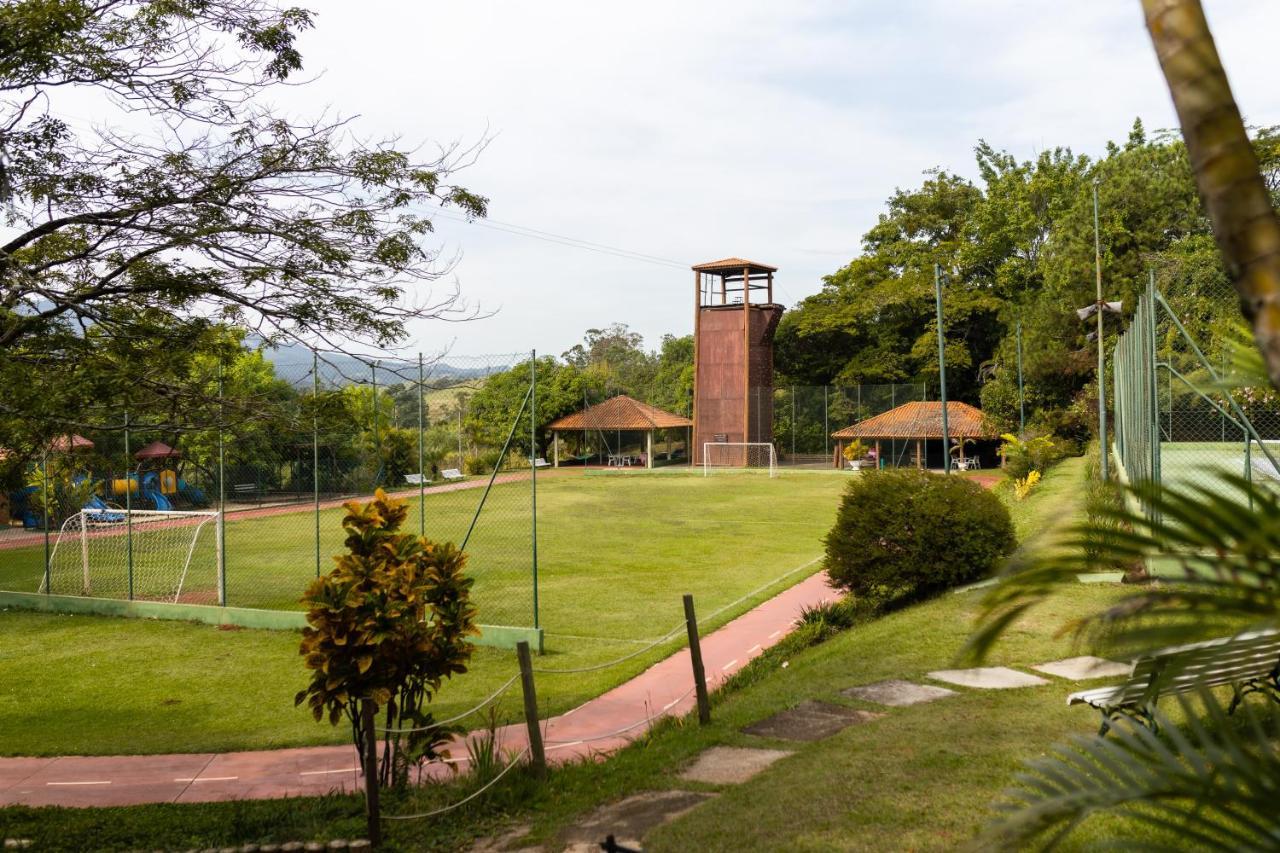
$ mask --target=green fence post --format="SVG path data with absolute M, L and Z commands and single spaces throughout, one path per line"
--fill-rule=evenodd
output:
M 42 500 L 42 519 L 44 546 L 44 569 L 46 594 L 51 594 L 51 555 L 49 517 L 51 502 L 49 494 L 49 486 L 47 464 L 48 449 L 42 456 L 41 468 L 42 472 L 42 486 L 41 490 Z M 80 524 L 85 525 L 84 518 Z
M 219 398 L 218 413 L 218 433 L 217 437 L 218 457 L 218 492 L 220 522 L 215 532 L 219 538 L 218 558 L 219 562 L 218 569 L 219 603 L 223 606 L 227 605 L 227 593 L 226 560 L 227 555 L 226 540 L 225 489 L 225 413 L 224 378 L 224 365 L 220 359 L 219 364 L 218 393 Z
M 125 490 L 126 494 L 126 544 L 128 597 L 131 601 L 134 596 L 133 534 L 131 497 L 133 480 L 132 475 L 130 447 L 130 420 L 129 413 L 127 410 L 124 414 L 124 450 L 126 466 Z
M 318 355 L 313 349 L 313 406 L 313 498 L 315 573 L 317 579 L 321 573 L 320 516 L 319 455 L 318 430 L 319 386 Z
M 939 370 L 940 376 L 940 393 L 943 461 L 945 474 L 951 471 L 946 387 L 945 358 L 945 349 L 943 323 L 943 313 L 940 266 L 935 263 L 934 268 Z
M 380 419 L 378 393 L 377 373 L 378 361 L 374 360 L 371 365 L 371 371 L 373 402 L 373 435 L 375 458 L 376 463 L 373 486 L 377 487 L 381 481 L 383 460 L 380 442 Z
M 1025 434 L 1025 407 L 1023 361 L 1022 332 L 1022 324 L 1019 318 L 1016 327 L 1016 345 L 1020 424 L 1020 436 Z
M 530 435 L 531 495 L 531 514 L 533 625 L 535 629 L 540 627 L 539 608 L 538 547 L 537 536 L 537 480 L 536 445 L 536 349 L 531 354 L 530 413 Z
M 1100 466 L 1101 479 L 1105 482 L 1109 479 L 1107 436 L 1107 423 L 1105 389 L 1104 312 L 1103 305 L 1098 204 L 1098 179 L 1093 181 L 1093 211 L 1095 238 L 1095 253 L 1098 365 L 1097 369 L 1099 420 Z
M 417 389 L 418 417 L 418 452 L 419 496 L 419 518 L 420 536 L 425 537 L 425 461 L 424 438 L 425 422 L 424 399 L 424 368 L 423 355 L 418 353 L 418 385 Z
M 830 439 L 829 418 L 828 395 L 828 386 L 823 385 L 824 397 L 824 412 L 823 419 L 824 427 L 823 431 L 824 435 L 824 455 L 830 456 Z

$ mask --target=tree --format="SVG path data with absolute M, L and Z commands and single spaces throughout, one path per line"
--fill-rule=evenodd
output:
M 341 348 L 353 340 L 383 345 L 403 339 L 407 319 L 455 314 L 463 309 L 456 292 L 408 291 L 434 281 L 444 270 L 421 241 L 431 232 L 430 206 L 451 205 L 471 217 L 485 214 L 486 200 L 453 182 L 453 173 L 473 159 L 477 149 L 448 148 L 424 160 L 389 143 L 359 141 L 349 121 L 329 118 L 299 124 L 274 111 L 262 94 L 296 76 L 303 63 L 295 41 L 312 23 L 311 13 L 261 0 L 19 0 L 0 6 L 0 192 L 7 203 L 5 236 L 0 244 L 0 350 L 7 361 L 34 370 L 58 370 L 93 357 L 95 345 L 109 338 L 145 356 L 180 346 L 215 323 L 253 328 L 267 342 L 290 337 Z M 114 127 L 85 130 L 72 120 L 67 101 L 76 90 L 88 90 L 115 104 Z

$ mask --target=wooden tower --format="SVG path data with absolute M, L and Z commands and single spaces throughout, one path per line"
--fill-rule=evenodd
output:
M 772 442 L 773 400 L 773 337 L 784 308 L 773 303 L 773 277 L 777 268 L 736 257 L 693 266 L 695 281 L 693 445 L 690 456 L 694 464 L 701 464 L 704 442 Z

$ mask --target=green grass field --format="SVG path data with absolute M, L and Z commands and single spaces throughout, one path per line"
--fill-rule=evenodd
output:
M 773 479 L 753 474 L 684 475 L 667 473 L 547 477 L 539 482 L 540 595 L 547 638 L 544 666 L 569 669 L 610 660 L 659 637 L 682 622 L 681 593 L 693 593 L 706 632 L 813 572 L 847 477 L 837 472 L 800 472 Z M 99 754 L 261 748 L 345 741 L 346 730 L 317 724 L 291 704 L 293 695 L 304 683 L 296 632 L 226 631 L 204 625 L 0 611 L 0 754 Z M 304 536 L 312 517 L 304 513 L 232 522 L 227 530 L 229 589 L 234 604 L 238 589 L 258 588 L 263 601 L 292 606 L 314 573 L 313 545 Z M 538 686 L 546 712 L 564 711 L 632 676 L 681 645 L 680 636 L 615 668 L 583 675 L 547 676 Z M 483 576 L 486 568 L 529 541 L 527 523 L 479 532 L 472 545 L 482 622 L 499 590 L 523 608 L 531 597 L 527 574 L 504 587 Z M 513 652 L 479 648 L 471 672 L 446 686 L 437 702 L 440 714 L 458 713 L 492 691 L 515 671 Z M 428 533 L 460 524 L 480 494 L 476 491 L 428 494 Z M 41 562 L 21 567 L 13 552 L 0 551 L 6 587 L 18 576 L 34 591 Z M 339 509 L 322 515 L 326 554 L 340 550 Z M 496 487 L 498 509 L 522 502 L 525 483 Z

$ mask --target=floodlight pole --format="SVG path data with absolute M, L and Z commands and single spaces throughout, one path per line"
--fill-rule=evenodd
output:
M 531 467 L 531 535 L 533 628 L 540 628 L 538 584 L 537 509 L 536 419 L 536 350 L 531 350 L 530 389 L 529 393 L 530 403 L 530 452 L 529 463 Z
M 1099 420 L 1100 466 L 1101 479 L 1105 482 L 1109 480 L 1106 403 L 1105 390 L 1104 309 L 1102 289 L 1102 270 L 1101 266 L 1098 191 L 1099 180 L 1095 177 L 1092 191 L 1095 245 L 1096 296 L 1098 365 L 1097 372 Z
M 418 353 L 418 445 L 419 489 L 419 535 L 425 537 L 425 473 L 424 432 L 425 426 L 424 395 L 424 367 L 423 354 Z
M 318 418 L 319 396 L 318 354 L 313 349 L 312 387 L 313 395 L 312 405 L 313 415 L 313 508 L 315 558 L 315 576 L 320 578 L 321 570 L 321 551 L 319 469 Z
M 949 445 L 949 431 L 947 405 L 945 364 L 945 348 L 943 326 L 943 309 L 941 287 L 941 273 L 939 265 L 935 263 L 934 267 L 938 349 L 938 358 L 940 377 L 940 395 L 944 472 L 949 474 L 951 469 Z

